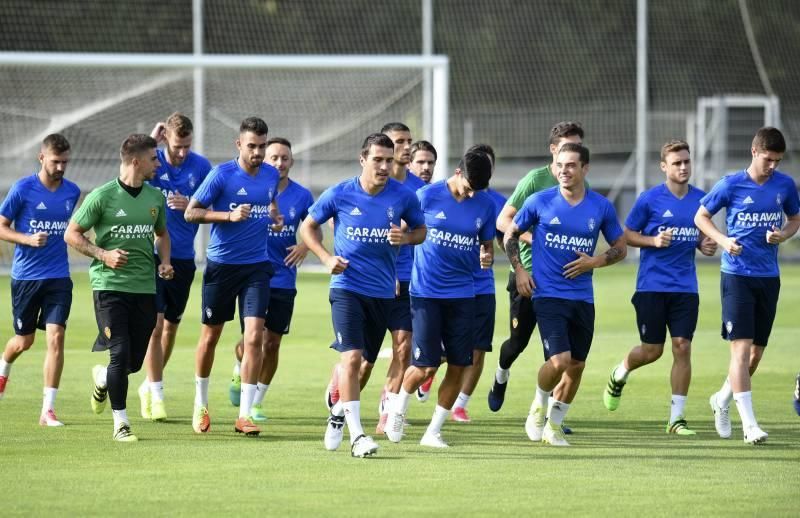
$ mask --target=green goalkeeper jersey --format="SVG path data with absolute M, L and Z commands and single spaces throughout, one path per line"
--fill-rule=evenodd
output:
M 544 166 L 530 171 L 517 185 L 514 191 L 505 204 L 513 206 L 518 212 L 528 197 L 537 192 L 558 185 L 557 181 L 552 174 L 550 170 L 550 164 Z M 532 267 L 531 246 L 520 240 L 520 258 L 525 269 L 530 272 Z

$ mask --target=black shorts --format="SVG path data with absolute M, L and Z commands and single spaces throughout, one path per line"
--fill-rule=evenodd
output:
M 439 367 L 443 355 L 447 358 L 448 364 L 456 366 L 471 366 L 473 361 L 473 344 L 475 337 L 475 297 L 447 299 L 417 297 L 411 296 L 412 316 L 415 330 L 412 340 L 412 365 L 419 367 Z
M 269 308 L 265 320 L 265 328 L 276 334 L 285 335 L 289 333 L 290 325 L 292 319 L 295 299 L 297 293 L 296 289 L 272 288 L 270 292 Z
M 226 264 L 214 262 L 209 260 L 203 277 L 202 298 L 202 310 L 201 323 L 209 325 L 218 325 L 233 320 L 236 310 L 237 298 L 239 308 L 240 324 L 243 332 L 245 317 L 265 318 L 269 304 L 270 286 L 270 279 L 274 271 L 272 265 L 268 261 L 250 264 Z
M 507 289 L 509 293 L 509 318 L 510 331 L 509 340 L 514 350 L 523 351 L 527 346 L 537 322 L 537 319 L 531 298 L 520 295 L 517 290 L 515 273 L 512 270 L 509 274 Z
M 375 298 L 339 288 L 330 288 L 329 296 L 335 340 L 330 347 L 339 352 L 345 352 L 353 350 L 361 350 L 363 358 L 369 363 L 375 363 L 387 329 L 387 320 L 389 308 L 392 299 Z
M 137 372 L 141 367 L 141 363 L 147 350 L 149 340 L 156 323 L 155 294 L 141 294 L 113 291 L 94 291 L 93 295 L 96 320 L 99 333 L 92 349 L 94 351 L 114 350 L 119 349 L 128 355 L 128 372 Z
M 722 322 L 721 337 L 726 340 L 751 339 L 755 345 L 766 347 L 768 343 L 776 313 L 780 289 L 780 277 L 752 277 L 729 274 L 722 272 L 721 278 Z
M 636 312 L 636 320 L 641 342 L 645 344 L 661 345 L 665 344 L 667 327 L 672 338 L 685 338 L 691 341 L 696 328 L 698 318 L 699 298 L 698 293 L 676 292 L 643 292 L 635 292 L 631 300 Z
M 542 339 L 545 361 L 552 356 L 570 350 L 572 359 L 586 362 L 593 338 L 595 311 L 593 304 L 583 301 L 546 297 L 534 299 L 534 306 L 538 319 L 540 335 Z
M 388 318 L 388 329 L 391 331 L 412 331 L 412 325 L 411 310 L 409 292 L 409 281 L 399 281 L 400 293 L 390 302 L 390 306 Z
M 65 327 L 71 308 L 73 283 L 69 277 L 62 278 L 35 280 L 11 280 L 12 310 L 15 334 L 23 336 L 33 334 L 37 328 L 44 330 L 47 324 L 54 324 Z
M 173 323 L 180 323 L 188 301 L 196 269 L 194 259 L 172 259 L 171 264 L 174 270 L 174 277 L 169 280 L 162 279 L 156 273 L 156 307 L 157 313 L 163 314 L 165 319 Z M 160 264 L 160 259 L 156 255 L 155 260 L 156 265 Z
M 475 295 L 475 318 L 474 349 L 488 352 L 492 352 L 492 345 L 495 323 L 496 301 L 494 294 Z

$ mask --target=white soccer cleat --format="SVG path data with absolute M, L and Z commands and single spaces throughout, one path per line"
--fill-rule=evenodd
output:
M 379 447 L 372 437 L 361 434 L 363 435 L 358 436 L 351 446 L 351 455 L 355 457 L 365 458 L 364 457 L 376 454 Z
M 389 412 L 387 421 L 384 427 L 384 432 L 389 440 L 390 442 L 399 443 L 403 437 L 405 416 L 396 412 Z
M 343 438 L 343 429 L 345 421 L 344 416 L 336 416 L 331 414 L 328 419 L 328 422 L 324 437 L 324 443 L 326 450 L 331 451 L 337 450 L 341 443 Z
M 710 396 L 709 403 L 714 414 L 715 428 L 720 438 L 731 438 L 731 424 L 729 414 L 729 407 L 720 407 L 717 402 L 717 393 L 715 393 Z
M 534 442 L 540 442 L 542 439 L 546 420 L 545 409 L 542 407 L 537 407 L 533 412 L 528 415 L 525 425 L 525 430 L 530 440 Z
M 549 421 L 544 427 L 541 442 L 554 446 L 565 447 L 570 445 L 566 439 L 561 426 L 559 425 L 554 425 Z
M 433 434 L 428 432 L 426 432 L 421 439 L 419 444 L 423 446 L 435 448 L 448 448 L 449 446 L 442 438 L 440 433 Z
M 39 423 L 41 426 L 54 427 L 61 427 L 65 425 L 59 421 L 53 409 L 51 409 L 44 413 L 40 417 Z
M 748 444 L 753 444 L 753 445 L 766 443 L 768 434 L 756 425 L 748 428 L 744 430 L 744 442 Z

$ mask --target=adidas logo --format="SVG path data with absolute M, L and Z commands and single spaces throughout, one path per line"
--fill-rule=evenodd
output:
M 362 214 L 358 207 L 355 207 L 350 213 L 350 215 L 358 216 Z
M 673 217 L 673 214 L 668 208 L 664 213 L 662 217 Z
M 556 225 L 560 225 L 561 223 L 558 217 L 557 216 L 550 220 L 549 224 Z
M 754 202 L 754 200 L 749 196 L 747 196 L 743 201 L 744 204 L 753 204 Z
M 245 196 L 248 194 L 244 187 L 242 187 L 236 194 L 241 196 Z
M 116 214 L 115 216 L 118 217 L 126 217 L 127 215 L 127 213 L 122 209 L 120 209 Z
M 443 219 L 441 220 L 447 219 L 445 213 L 442 211 L 441 211 L 434 217 L 437 219 Z
M 168 173 L 163 173 L 159 178 L 162 180 L 168 181 L 169 180 L 169 176 Z
M 36 207 L 37 210 L 46 210 L 47 208 L 44 202 L 40 202 Z

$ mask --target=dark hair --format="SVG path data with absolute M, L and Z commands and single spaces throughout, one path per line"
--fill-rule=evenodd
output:
M 590 162 L 590 153 L 589 149 L 581 144 L 573 143 L 566 143 L 559 149 L 559 153 L 566 152 L 575 152 L 579 154 L 579 159 L 584 166 Z
M 369 153 L 371 146 L 376 145 L 374 146 L 384 147 L 393 150 L 394 148 L 394 143 L 388 136 L 383 133 L 374 133 L 366 137 L 362 145 L 361 154 L 362 157 L 366 157 Z
M 254 133 L 254 134 L 259 136 L 268 134 L 268 127 L 266 122 L 261 119 L 257 117 L 248 117 L 241 122 L 239 133 L 242 134 L 248 132 Z
M 665 162 L 668 154 L 685 150 L 690 151 L 689 144 L 685 141 L 678 139 L 671 139 L 662 146 L 660 156 L 661 161 Z
M 472 189 L 476 191 L 485 189 L 489 186 L 489 182 L 492 175 L 492 161 L 488 154 L 483 152 L 469 151 L 461 158 L 458 167 L 464 176 Z
M 467 153 L 472 152 L 481 152 L 488 155 L 490 157 L 493 164 L 496 162 L 496 158 L 495 153 L 492 147 L 487 144 L 480 143 L 474 145 L 467 149 Z
M 120 156 L 123 163 L 128 164 L 135 158 L 145 151 L 157 148 L 157 141 L 148 135 L 142 134 L 130 134 L 123 142 L 120 149 Z
M 166 129 L 172 131 L 178 138 L 185 138 L 189 136 L 193 133 L 193 125 L 191 120 L 186 116 L 178 112 L 175 112 L 168 117 L 165 123 Z
M 60 134 L 48 134 L 42 142 L 42 150 L 52 150 L 56 154 L 60 155 L 70 150 L 71 146 L 65 137 Z
M 553 126 L 551 130 L 549 144 L 552 145 L 557 145 L 562 138 L 568 137 L 574 135 L 578 135 L 582 140 L 584 137 L 584 132 L 581 123 L 572 121 L 562 121 Z
M 425 151 L 429 152 L 433 154 L 435 160 L 439 159 L 438 158 L 438 154 L 434 146 L 429 142 L 425 140 L 421 140 L 413 143 L 410 149 L 410 154 L 413 160 L 414 156 L 417 151 Z
M 380 132 L 385 134 L 386 133 L 394 131 L 399 132 L 410 132 L 409 127 L 402 123 L 398 122 L 391 122 L 386 124 L 381 128 Z
M 786 143 L 783 135 L 780 130 L 774 127 L 762 127 L 757 132 L 752 142 L 752 147 L 758 150 L 782 153 L 786 151 Z
M 273 144 L 277 144 L 285 146 L 291 150 L 292 147 L 290 141 L 284 138 L 280 137 L 274 137 L 267 140 L 266 146 L 268 147 Z

